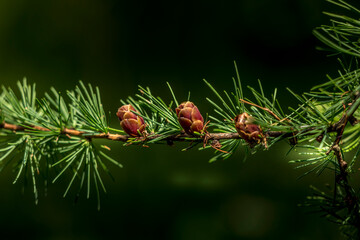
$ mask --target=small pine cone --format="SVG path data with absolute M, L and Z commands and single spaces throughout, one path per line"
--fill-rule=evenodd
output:
M 253 124 L 254 120 L 254 118 L 246 113 L 246 112 L 243 113 L 235 117 L 234 122 L 235 120 L 235 126 L 237 131 L 241 138 L 245 140 L 250 146 L 251 147 L 253 147 L 261 142 L 264 138 L 264 136 L 261 128 L 259 125 Z
M 124 105 L 119 108 L 116 115 L 117 115 L 120 121 L 120 124 L 123 129 L 128 135 L 136 137 L 141 135 L 145 130 L 145 123 L 142 117 L 137 115 L 130 111 L 134 111 L 137 112 L 133 106 L 129 104 L 130 105 Z
M 187 134 L 192 134 L 195 132 L 199 132 L 199 133 L 203 130 L 204 124 L 204 120 L 200 112 L 196 106 L 192 103 L 192 102 L 189 101 L 181 103 L 176 109 L 176 113 L 178 118 L 179 123 Z

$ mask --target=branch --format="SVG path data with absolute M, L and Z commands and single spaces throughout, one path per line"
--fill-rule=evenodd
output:
M 97 138 L 105 139 L 113 141 L 119 141 L 126 142 L 132 137 L 128 135 L 115 134 L 107 133 L 101 133 L 92 135 L 88 135 L 88 133 L 74 129 L 64 128 L 58 133 L 69 137 L 74 136 L 84 137 L 88 139 Z M 340 136 L 342 136 L 342 132 L 348 120 L 353 126 L 359 122 L 352 116 L 360 104 L 360 93 L 357 93 L 355 99 L 349 105 L 351 106 L 338 122 L 328 127 L 327 132 L 339 132 L 339 130 L 342 130 Z M 0 124 L 0 129 L 5 129 L 10 130 L 14 132 L 23 132 L 35 130 L 42 131 L 53 131 L 50 129 L 38 126 L 28 126 L 28 127 L 11 124 L 4 122 Z M 204 139 L 200 136 L 192 135 L 186 133 L 182 133 L 169 136 L 163 139 L 165 141 L 201 141 Z M 238 133 L 231 132 L 227 133 L 208 133 L 208 140 L 242 139 L 241 138 Z M 273 138 L 282 136 L 284 138 L 294 137 L 296 135 L 301 132 L 297 131 L 284 132 L 282 131 L 265 131 L 265 136 L 268 137 L 273 137 Z M 163 136 L 160 134 L 153 134 L 144 137 L 138 139 L 142 141 L 152 140 Z M 310 127 L 300 131 L 307 134 L 304 135 L 311 135 L 315 134 L 310 132 L 316 128 Z M 260 106 L 251 103 L 244 100 L 240 99 L 242 101 L 249 104 L 259 107 Z M 272 114 L 278 119 L 279 119 L 274 113 Z M 268 111 L 268 109 L 262 108 L 263 110 Z M 198 140 L 194 140 L 195 137 Z M 340 142 L 341 137 L 339 137 Z
M 347 170 L 348 164 L 344 159 L 339 144 L 343 136 L 343 133 L 348 121 L 352 125 L 356 124 L 358 121 L 354 119 L 353 115 L 360 105 L 360 93 L 356 91 L 355 97 L 351 103 L 349 103 L 350 108 L 346 111 L 338 122 L 329 127 L 331 131 L 337 132 L 336 138 L 333 144 L 326 154 L 328 154 L 333 150 L 337 160 L 340 172 L 336 177 L 336 182 L 344 189 L 345 193 L 344 203 L 348 209 L 349 214 L 354 211 L 354 220 L 353 224 L 360 232 L 360 220 L 358 198 L 351 186 L 348 179 L 348 174 Z
M 88 139 L 97 138 L 110 140 L 115 141 L 120 141 L 125 142 L 134 137 L 127 135 L 114 134 L 108 133 L 109 134 L 101 133 L 88 136 L 86 132 L 80 131 L 73 129 L 64 128 L 59 134 L 65 135 L 69 137 L 73 136 L 84 137 Z M 34 130 L 43 131 L 47 132 L 52 130 L 50 129 L 37 126 L 26 127 L 7 123 L 4 122 L 0 124 L 0 129 L 4 129 L 9 130 L 15 132 L 25 132 Z M 198 139 L 198 141 L 202 141 L 202 136 L 197 136 L 191 135 L 184 133 L 179 134 L 175 134 L 163 139 L 165 141 L 194 141 L 194 137 Z M 242 139 L 241 138 L 238 133 L 234 133 L 230 132 L 231 133 L 208 133 L 208 139 L 211 140 L 238 139 Z M 143 141 L 152 140 L 163 136 L 160 134 L 154 134 L 146 137 L 138 138 Z M 270 131 L 266 134 L 271 137 L 277 137 L 283 134 L 286 136 L 288 135 L 282 132 Z

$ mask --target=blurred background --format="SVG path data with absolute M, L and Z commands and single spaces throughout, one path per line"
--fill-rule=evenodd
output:
M 334 75 L 339 67 L 335 58 L 328 57 L 314 48 L 322 44 L 312 36 L 312 28 L 329 22 L 322 12 L 334 8 L 323 0 L 305 0 L 161 1 L 72 0 L 30 1 L 0 1 L 0 84 L 15 88 L 17 80 L 27 77 L 28 81 L 35 82 L 40 96 L 52 86 L 62 92 L 73 88 L 79 80 L 99 86 L 106 111 L 112 111 L 111 126 L 120 127 L 114 114 L 120 104 L 118 100 L 137 93 L 137 85 L 148 86 L 165 100 L 170 100 L 171 96 L 165 83 L 170 82 L 179 100 L 185 99 L 189 90 L 202 113 L 214 113 L 204 97 L 214 97 L 201 79 L 206 78 L 219 90 L 232 90 L 231 77 L 235 75 L 233 60 L 237 62 L 243 84 L 255 86 L 260 78 L 268 95 L 276 86 L 279 90 L 279 100 L 285 106 L 296 106 L 296 102 L 284 88 L 288 87 L 300 93 L 326 80 L 325 74 Z M 70 176 L 55 184 L 50 184 L 46 198 L 42 187 L 38 206 L 34 204 L 31 183 L 22 192 L 22 184 L 11 185 L 15 174 L 8 168 L 0 174 L 0 220 L 1 240 L 22 237 L 28 239 L 190 239 L 341 239 L 336 226 L 298 206 L 310 193 L 309 184 L 320 188 L 333 180 L 333 176 L 312 176 L 296 180 L 305 170 L 296 170 L 288 162 L 297 155 L 285 156 L 290 147 L 286 143 L 251 156 L 243 163 L 244 152 L 240 150 L 230 159 L 208 164 L 212 151 L 179 151 L 187 145 L 139 147 L 133 146 L 124 149 L 121 143 L 107 143 L 112 149 L 112 155 L 124 165 L 123 170 L 111 166 L 116 182 L 105 176 L 108 193 L 101 196 L 101 211 L 97 211 L 95 193 L 87 201 L 83 195 L 75 205 L 74 200 L 77 188 L 73 188 L 67 198 L 62 198 Z

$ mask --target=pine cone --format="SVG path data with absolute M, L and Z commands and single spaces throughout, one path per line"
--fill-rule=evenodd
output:
M 176 113 L 180 124 L 186 133 L 191 134 L 195 132 L 199 132 L 199 133 L 203 130 L 204 124 L 204 120 L 198 109 L 192 102 L 188 101 L 180 104 L 176 109 Z
M 237 131 L 241 138 L 245 140 L 248 144 L 249 143 L 250 147 L 253 147 L 261 142 L 264 138 L 264 136 L 261 128 L 259 125 L 253 124 L 254 120 L 254 118 L 246 113 L 246 112 L 243 113 L 235 117 L 234 122 L 235 120 L 235 126 Z
M 136 136 L 140 136 L 145 130 L 145 123 L 142 117 L 137 115 L 130 111 L 134 111 L 137 112 L 133 106 L 129 104 L 130 105 L 124 105 L 119 108 L 116 115 L 117 115 L 120 121 L 120 124 L 123 129 L 128 135 L 136 137 Z

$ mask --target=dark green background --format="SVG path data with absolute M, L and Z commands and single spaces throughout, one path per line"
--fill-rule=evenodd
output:
M 233 60 L 237 61 L 243 84 L 256 86 L 258 77 L 262 80 L 266 93 L 270 94 L 274 87 L 279 87 L 279 98 L 285 107 L 297 104 L 284 87 L 288 87 L 300 93 L 325 80 L 325 74 L 337 72 L 336 58 L 327 58 L 325 53 L 314 49 L 320 44 L 312 35 L 312 28 L 328 22 L 321 12 L 333 8 L 323 0 L 156 1 L 84 1 L 78 0 L 24 1 L 0 1 L 0 81 L 2 85 L 15 87 L 15 82 L 26 76 L 30 82 L 37 82 L 39 96 L 53 86 L 63 92 L 74 87 L 79 79 L 100 87 L 105 109 L 114 113 L 119 105 L 119 99 L 136 94 L 138 84 L 151 87 L 153 92 L 170 101 L 170 95 L 164 82 L 169 81 L 180 99 L 185 99 L 188 91 L 192 91 L 192 99 L 203 113 L 212 111 L 205 98 L 213 95 L 202 81 L 204 77 L 217 88 L 231 90 L 231 78 L 234 74 Z M 21 184 L 11 185 L 14 175 L 8 167 L 0 176 L 0 221 L 1 239 L 13 239 L 21 236 L 28 239 L 200 239 L 339 239 L 337 228 L 317 215 L 308 214 L 306 209 L 296 207 L 310 192 L 310 183 L 322 188 L 325 182 L 333 181 L 332 176 L 310 177 L 300 180 L 295 180 L 305 170 L 293 170 L 294 166 L 287 163 L 292 157 L 284 157 L 289 147 L 287 143 L 249 157 L 246 163 L 242 162 L 244 153 L 240 151 L 226 161 L 206 163 L 213 152 L 179 152 L 184 145 L 123 148 L 121 143 L 107 143 L 112 149 L 112 155 L 124 165 L 124 170 L 112 167 L 115 183 L 105 176 L 108 193 L 102 195 L 102 210 L 96 211 L 96 196 L 87 201 L 84 196 L 74 205 L 75 188 L 66 199 L 61 198 L 70 176 L 50 186 L 46 198 L 42 187 L 39 205 L 34 205 L 31 184 L 21 193 Z M 120 127 L 113 113 L 112 126 Z

